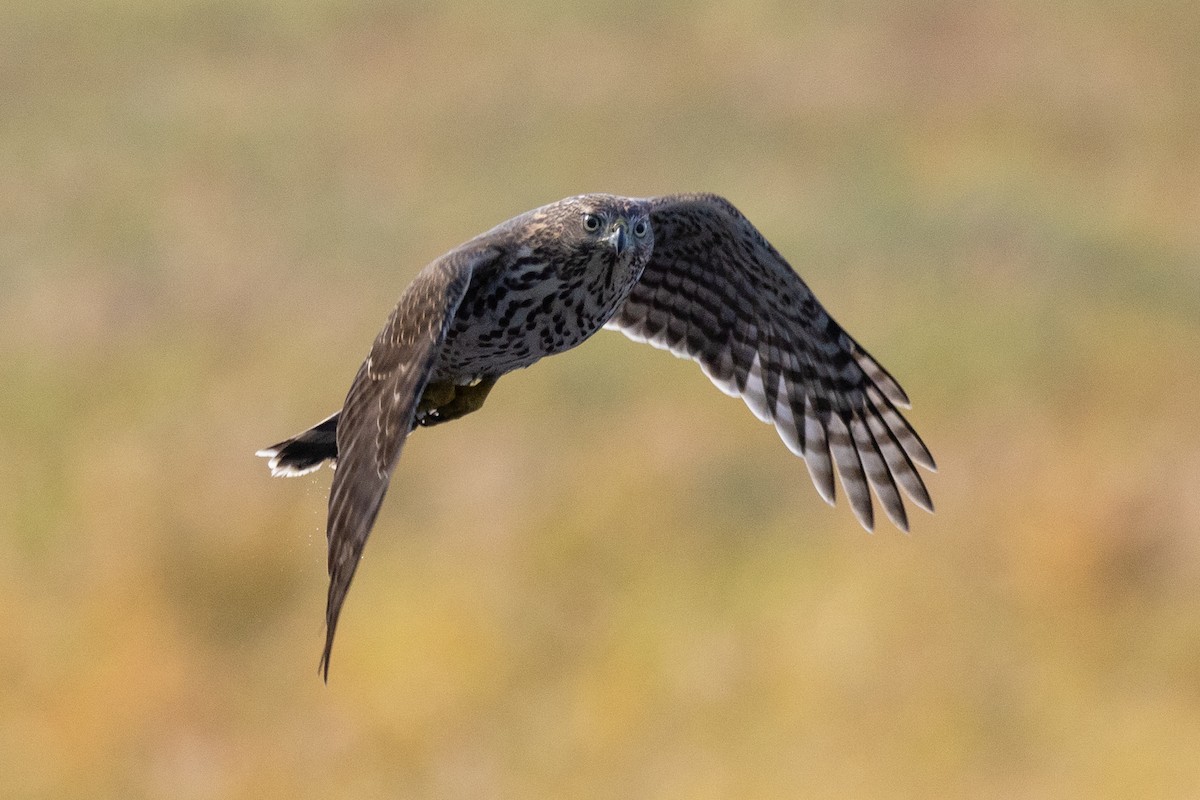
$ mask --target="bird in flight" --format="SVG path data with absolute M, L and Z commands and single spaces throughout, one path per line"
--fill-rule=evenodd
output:
M 887 516 L 902 530 L 909 528 L 902 493 L 930 513 L 934 508 L 917 467 L 937 469 L 930 452 L 898 409 L 910 403 L 896 380 L 837 324 L 775 248 L 729 201 L 712 194 L 687 194 L 638 199 L 602 194 L 570 197 L 520 215 L 446 253 L 424 268 L 405 290 L 356 375 L 341 410 L 299 435 L 259 451 L 275 476 L 303 475 L 327 461 L 337 464 L 328 500 L 328 587 L 325 644 L 319 668 L 326 680 L 333 640 L 341 608 L 405 440 L 416 427 L 441 424 L 478 410 L 500 376 L 576 346 L 605 326 L 694 361 L 723 393 L 741 397 L 758 418 L 774 425 L 786 446 L 804 460 L 819 494 L 831 505 L 835 502 L 835 467 L 856 517 L 867 530 L 873 529 L 872 487 Z

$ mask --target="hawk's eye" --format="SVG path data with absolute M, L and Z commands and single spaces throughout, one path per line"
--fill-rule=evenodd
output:
M 590 232 L 594 232 L 600 229 L 601 225 L 601 219 L 597 215 L 588 213 L 584 215 L 584 219 L 583 224 L 586 231 Z
M 640 220 L 633 226 L 633 232 L 635 236 L 639 238 L 643 237 L 647 234 L 649 229 L 648 222 L 645 220 Z

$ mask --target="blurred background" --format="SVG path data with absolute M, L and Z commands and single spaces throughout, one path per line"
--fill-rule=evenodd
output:
M 522 4 L 245 0 L 17 0 L 0 12 L 0 795 L 17 798 L 383 798 L 1200 797 L 1200 204 L 1200 5 L 1182 2 L 655 3 Z M 910 415 L 942 467 L 929 481 L 939 513 L 913 512 L 913 533 L 863 533 L 844 504 L 828 509 L 776 434 L 686 363 L 612 333 L 501 382 L 482 412 L 409 442 L 342 619 L 328 687 L 317 676 L 325 592 L 324 521 L 329 472 L 274 481 L 254 452 L 334 411 L 396 298 L 423 264 L 522 210 L 585 190 L 644 195 L 696 190 L 725 194 L 776 244 L 840 321 L 899 378 L 915 402 Z

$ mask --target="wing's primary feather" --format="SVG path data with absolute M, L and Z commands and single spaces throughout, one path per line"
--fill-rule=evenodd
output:
M 346 399 L 337 427 L 338 463 L 330 491 L 327 535 L 330 582 L 326 610 L 326 640 L 319 668 L 327 679 L 332 644 L 341 609 L 368 536 L 386 492 L 392 471 L 411 427 L 418 402 L 430 378 L 447 331 L 474 273 L 496 255 L 484 246 L 450 252 L 424 269 L 403 294 L 358 372 Z
M 873 524 L 870 485 L 892 521 L 907 531 L 907 517 L 897 485 L 924 509 L 933 510 L 929 495 L 914 464 L 935 470 L 932 455 L 896 407 L 908 407 L 908 398 L 894 378 L 833 320 L 779 253 L 731 203 L 716 195 L 676 195 L 649 199 L 655 247 L 641 279 L 607 326 L 699 363 L 707 376 L 725 393 L 740 395 L 757 417 L 774 424 L 789 450 L 804 458 L 818 491 L 830 504 L 835 500 L 834 473 L 835 465 L 856 516 L 869 531 Z

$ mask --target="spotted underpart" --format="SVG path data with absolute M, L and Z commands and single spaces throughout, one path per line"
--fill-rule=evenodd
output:
M 933 457 L 898 409 L 909 403 L 898 383 L 834 321 L 784 259 L 734 206 L 715 195 L 678 195 L 639 200 L 608 195 L 580 195 L 525 213 L 462 245 L 423 269 L 400 299 L 355 378 L 341 411 L 300 435 L 261 451 L 275 475 L 303 474 L 326 460 L 338 461 L 329 499 L 328 536 L 330 578 L 322 668 L 326 672 L 340 610 L 404 442 L 414 427 L 448 421 L 478 409 L 499 377 L 580 344 L 605 325 L 696 362 L 722 391 L 742 398 L 757 417 L 774 425 L 789 450 L 802 457 L 821 496 L 833 504 L 836 472 L 863 527 L 873 528 L 872 489 L 892 522 L 907 531 L 908 521 L 901 493 L 932 512 L 932 504 L 917 467 L 934 468 Z
M 569 255 L 555 263 L 541 250 L 520 253 L 473 279 L 453 320 L 434 371 L 434 379 L 464 383 L 530 366 L 540 358 L 570 349 L 590 337 L 608 321 L 636 283 L 650 251 L 625 253 L 620 260 L 610 248 Z

